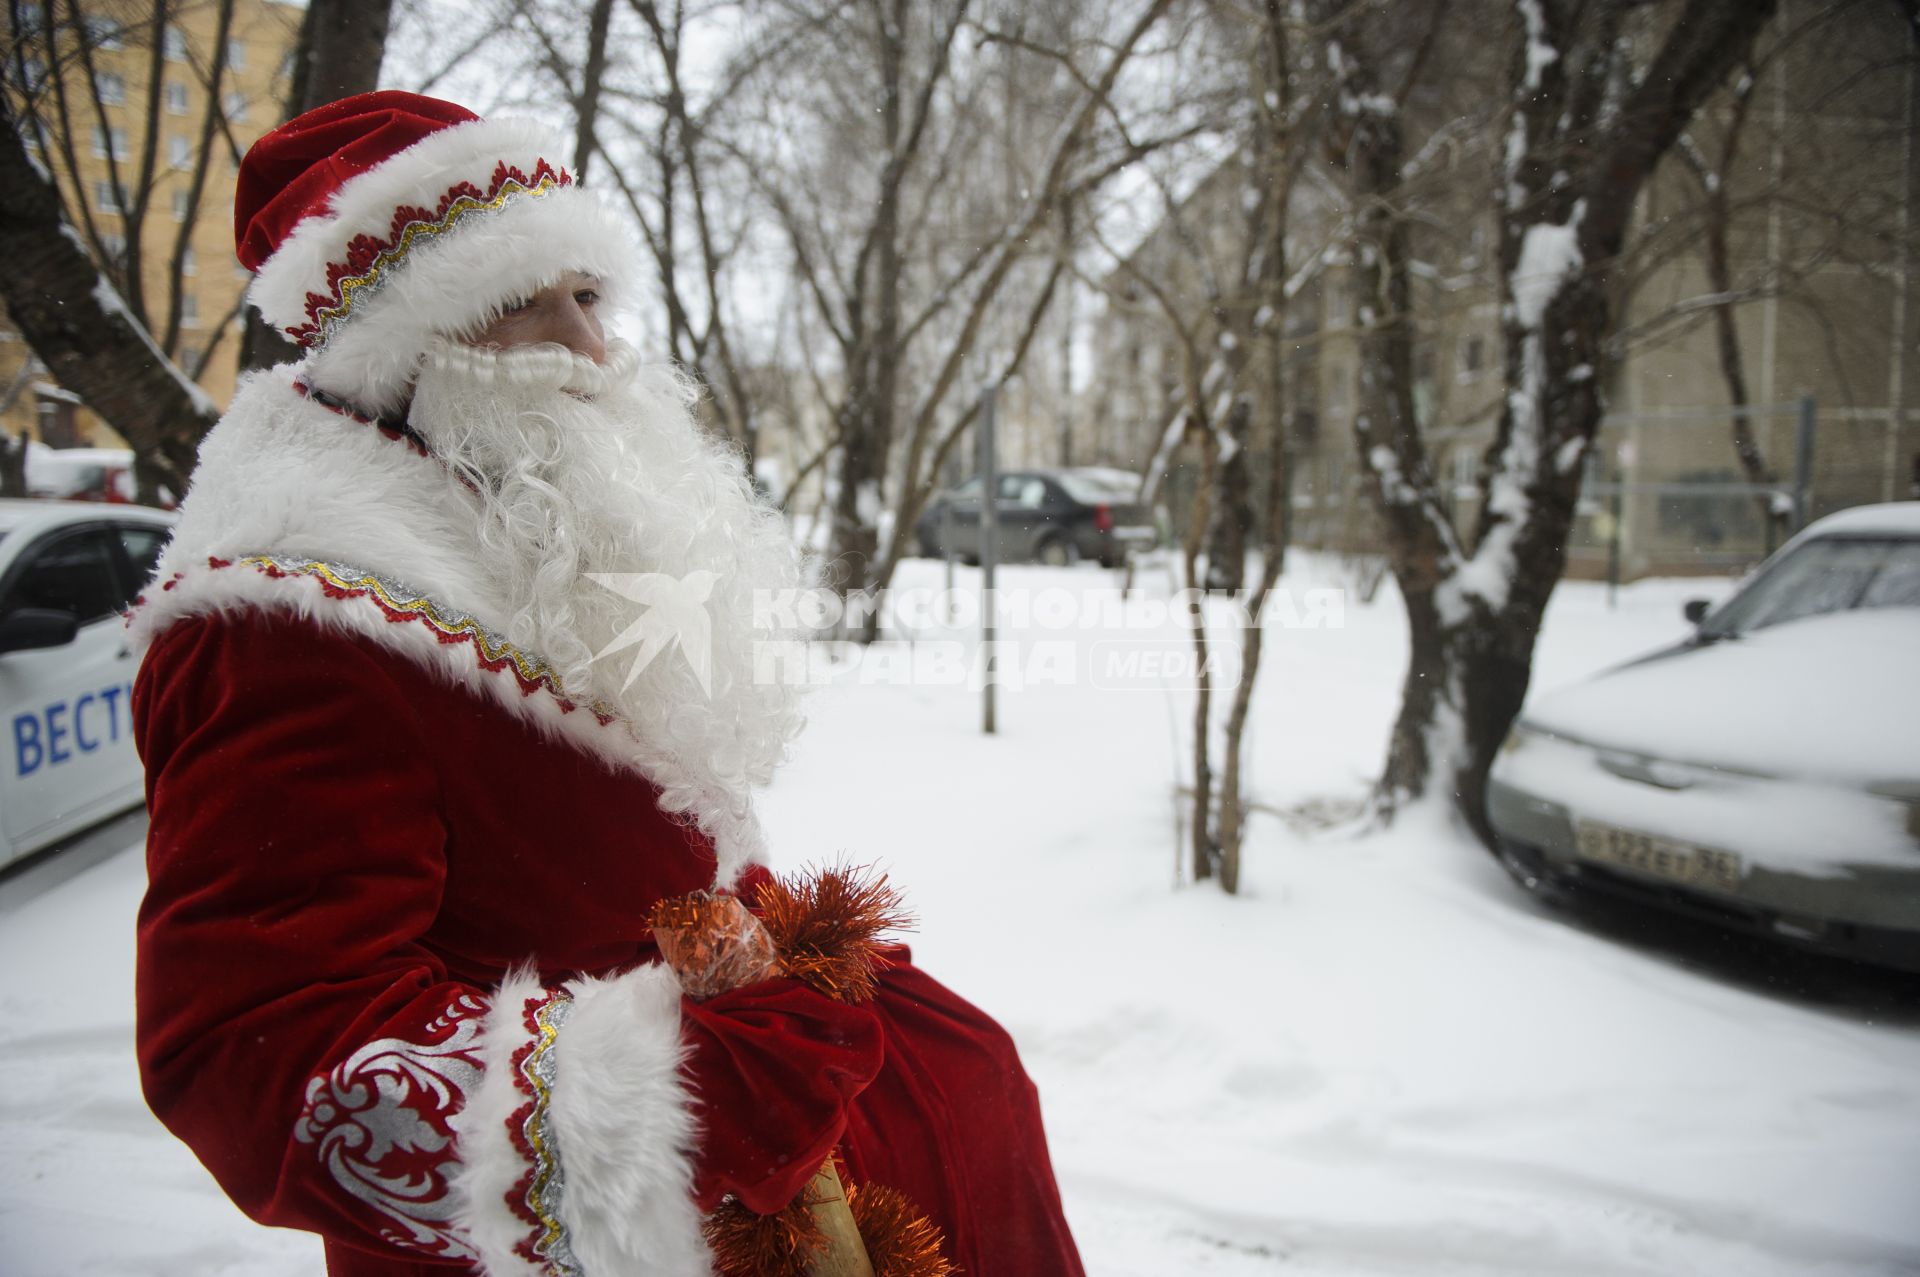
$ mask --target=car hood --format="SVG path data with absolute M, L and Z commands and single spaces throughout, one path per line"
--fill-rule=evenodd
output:
M 1685 647 L 1602 674 L 1586 682 L 1542 697 L 1522 717 L 1528 727 L 1600 748 L 1749 774 L 1824 781 L 1890 792 L 1920 792 L 1920 608 L 1883 608 L 1805 618 L 1706 645 Z

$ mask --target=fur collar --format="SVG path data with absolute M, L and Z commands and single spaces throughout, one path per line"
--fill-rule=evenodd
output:
M 296 389 L 295 369 L 284 367 L 253 375 L 240 386 L 229 413 L 206 436 L 176 530 L 158 565 L 156 581 L 136 603 L 128 621 L 130 643 L 142 655 L 162 631 L 181 618 L 263 609 L 294 615 L 373 644 L 498 704 L 554 739 L 564 740 L 610 767 L 646 775 L 632 759 L 628 726 L 605 708 L 568 700 L 543 658 L 508 644 L 501 632 L 507 607 L 485 566 L 462 496 L 437 463 L 381 427 L 320 405 Z

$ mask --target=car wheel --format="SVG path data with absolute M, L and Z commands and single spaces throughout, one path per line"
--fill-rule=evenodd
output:
M 1054 534 L 1042 541 L 1036 549 L 1036 560 L 1041 564 L 1054 567 L 1070 566 L 1079 560 L 1077 548 L 1069 538 Z

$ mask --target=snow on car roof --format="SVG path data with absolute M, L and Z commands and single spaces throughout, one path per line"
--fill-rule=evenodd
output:
M 169 512 L 142 505 L 62 500 L 42 498 L 0 498 L 0 530 L 12 531 L 27 525 L 53 526 L 59 523 L 89 519 L 132 517 L 139 520 L 160 519 L 171 522 L 177 517 Z
M 1802 535 L 1809 537 L 1833 534 L 1859 535 L 1864 534 L 1885 534 L 1920 537 L 1920 501 L 1905 501 L 1854 507 L 1827 516 L 1810 525 Z

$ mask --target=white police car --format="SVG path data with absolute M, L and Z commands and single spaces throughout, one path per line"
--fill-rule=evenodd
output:
M 0 724 L 4 724 L 4 755 L 0 755 L 0 864 L 9 863 L 138 804 L 143 800 L 143 770 L 132 740 L 129 696 L 137 663 L 128 647 L 120 614 L 146 583 L 173 524 L 173 515 L 136 506 L 40 500 L 0 500 Z

